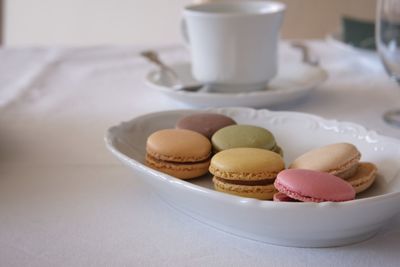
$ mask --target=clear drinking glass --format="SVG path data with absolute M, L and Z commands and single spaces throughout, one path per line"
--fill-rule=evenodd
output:
M 376 41 L 377 49 L 383 64 L 389 76 L 393 79 L 400 85 L 400 0 L 378 0 L 377 4 L 376 27 Z M 400 109 L 386 111 L 384 115 L 384 120 L 389 123 L 400 127 Z

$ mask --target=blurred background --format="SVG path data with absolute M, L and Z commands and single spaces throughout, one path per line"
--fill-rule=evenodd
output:
M 179 30 L 182 7 L 191 3 L 205 2 L 207 0 L 0 0 L 0 41 L 2 45 L 10 46 L 39 45 L 75 45 L 79 46 L 111 44 L 123 44 L 168 45 L 182 42 Z M 345 16 L 367 21 L 372 21 L 375 14 L 376 0 L 282 0 L 288 7 L 281 37 L 290 39 L 307 38 L 324 38 L 331 33 L 340 33 L 342 26 L 342 18 Z

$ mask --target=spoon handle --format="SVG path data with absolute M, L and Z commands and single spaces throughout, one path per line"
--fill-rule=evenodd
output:
M 139 54 L 144 57 L 161 68 L 162 71 L 165 71 L 169 73 L 177 80 L 178 80 L 178 76 L 175 71 L 162 62 L 159 57 L 157 53 L 154 51 L 148 50 L 150 51 L 144 51 Z
M 308 64 L 314 66 L 319 66 L 319 60 L 314 57 L 313 56 L 308 45 L 306 43 L 299 41 L 294 41 L 290 44 L 294 47 L 300 50 L 302 54 L 302 61 L 306 64 Z

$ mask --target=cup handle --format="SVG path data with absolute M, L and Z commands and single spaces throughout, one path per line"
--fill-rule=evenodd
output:
M 186 19 L 181 19 L 180 24 L 181 34 L 185 43 L 187 44 L 185 45 L 190 45 L 190 41 L 187 29 L 187 24 L 185 20 Z

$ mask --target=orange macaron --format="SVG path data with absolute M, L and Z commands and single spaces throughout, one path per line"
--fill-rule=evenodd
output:
M 210 163 L 211 151 L 211 143 L 206 137 L 199 133 L 190 130 L 180 129 L 163 129 L 155 132 L 148 137 L 146 144 L 146 165 L 152 168 L 181 179 L 188 179 L 197 177 L 206 174 Z

